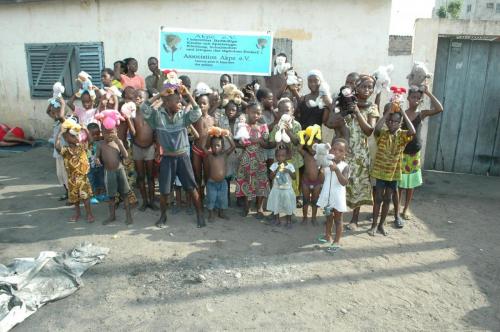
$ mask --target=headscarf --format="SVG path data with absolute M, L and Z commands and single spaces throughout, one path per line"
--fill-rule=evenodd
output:
M 357 87 L 366 81 L 369 80 L 373 81 L 374 85 L 376 81 L 376 80 L 373 76 L 365 74 L 361 74 L 357 80 L 356 79 L 355 86 Z
M 319 82 L 324 81 L 323 76 L 321 72 L 322 71 L 316 70 L 318 69 L 314 69 L 310 71 L 307 74 L 307 79 L 312 76 L 316 76 L 321 81 Z

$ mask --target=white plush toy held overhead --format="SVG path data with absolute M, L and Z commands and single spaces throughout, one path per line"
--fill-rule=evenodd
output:
M 58 99 L 62 98 L 62 94 L 64 93 L 65 89 L 61 82 L 55 82 L 53 86 L 53 97 L 47 100 L 55 107 L 60 107 L 61 105 L 58 100 Z
M 121 110 L 121 114 L 126 118 L 134 119 L 136 116 L 136 105 L 135 103 L 131 101 L 132 102 L 127 102 L 122 105 Z
M 392 64 L 390 64 L 386 66 L 379 66 L 378 69 L 371 75 L 376 79 L 375 88 L 375 94 L 379 93 L 383 90 L 389 91 L 389 86 L 391 82 L 391 79 L 389 74 L 393 71 L 394 67 Z
M 286 72 L 287 80 L 287 86 L 297 85 L 299 84 L 299 80 L 297 75 L 296 72 L 292 69 L 291 69 Z
M 332 165 L 332 161 L 335 157 L 333 155 L 329 153 L 331 146 L 329 143 L 321 143 L 319 144 L 315 143 L 312 147 L 315 152 L 316 152 L 314 158 L 316 161 L 318 168 L 323 168 L 328 167 Z
M 195 90 L 194 91 L 195 97 L 198 97 L 204 95 L 208 95 L 213 93 L 213 91 L 207 84 L 203 82 L 199 82 L 196 86 Z
M 237 126 L 236 134 L 234 135 L 234 139 L 236 140 L 240 140 L 242 144 L 246 144 L 245 145 L 249 143 L 250 135 L 246 123 L 246 116 L 245 114 L 241 114 L 238 119 Z
M 419 61 L 415 61 L 414 64 L 410 73 L 407 77 L 408 81 L 408 85 L 410 88 L 415 87 L 419 88 L 423 85 L 427 78 L 431 78 L 433 76 L 432 75 L 429 71 L 424 63 Z
M 283 114 L 278 124 L 278 129 L 275 135 L 275 141 L 278 143 L 282 141 L 285 143 L 290 143 L 291 140 L 289 136 L 286 131 L 285 127 L 292 128 L 292 124 L 293 118 L 288 114 Z
M 278 55 L 275 60 L 274 76 L 275 75 L 281 74 L 286 72 L 291 68 L 291 64 L 287 62 L 286 63 L 287 59 L 285 55 Z
M 82 94 L 86 91 L 88 92 L 91 97 L 92 100 L 94 100 L 96 96 L 94 91 L 95 87 L 90 79 L 93 77 L 84 71 L 81 71 L 78 75 L 76 81 L 80 82 L 81 86 L 78 92 L 74 94 L 76 95 L 76 97 L 80 98 Z

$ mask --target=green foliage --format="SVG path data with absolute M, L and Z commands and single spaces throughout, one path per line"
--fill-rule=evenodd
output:
M 438 10 L 437 14 L 439 18 L 446 18 L 447 16 L 447 12 L 445 7 L 443 6 L 441 6 Z
M 449 2 L 447 7 L 447 11 L 450 15 L 452 18 L 457 19 L 459 18 L 460 11 L 462 6 L 462 1 L 460 0 L 454 0 Z

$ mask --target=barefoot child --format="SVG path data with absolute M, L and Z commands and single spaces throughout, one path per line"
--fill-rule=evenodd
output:
M 136 98 L 136 103 L 137 109 L 135 118 L 132 119 L 135 128 L 134 133 L 132 136 L 132 154 L 135 164 L 135 169 L 137 173 L 137 185 L 139 189 L 143 203 L 139 210 L 144 212 L 148 207 L 153 210 L 158 210 L 158 208 L 154 202 L 154 197 L 155 189 L 154 184 L 153 171 L 155 152 L 155 147 L 153 137 L 153 130 L 145 120 L 143 112 L 140 109 L 141 104 L 147 99 L 147 92 L 144 90 L 138 90 Z M 146 177 L 147 179 L 147 191 L 145 181 Z
M 201 200 L 203 200 L 204 194 L 204 180 L 206 180 L 207 171 L 208 167 L 205 163 L 207 152 L 205 148 L 207 144 L 208 136 L 208 128 L 215 126 L 215 119 L 208 114 L 210 107 L 209 98 L 209 94 L 198 94 L 198 91 L 195 91 L 196 101 L 200 108 L 202 113 L 201 118 L 196 122 L 193 125 L 198 133 L 200 138 L 194 140 L 192 148 L 192 160 L 193 168 Z
M 101 131 L 97 123 L 90 123 L 87 128 L 89 133 L 90 137 L 87 154 L 89 162 L 90 167 L 88 175 L 89 181 L 91 185 L 94 196 L 90 200 L 91 204 L 95 204 L 99 203 L 99 200 L 103 200 L 108 198 L 102 194 L 105 192 L 104 175 L 104 171 L 103 167 L 99 161 L 97 155 L 97 149 L 102 140 Z
M 207 192 L 207 207 L 209 211 L 208 221 L 213 221 L 214 217 L 214 209 L 218 209 L 218 217 L 225 219 L 228 219 L 224 212 L 228 207 L 228 196 L 227 198 L 228 185 L 226 181 L 227 170 L 228 166 L 227 161 L 229 156 L 231 155 L 235 148 L 234 142 L 230 136 L 227 136 L 230 146 L 224 150 L 223 137 L 211 137 L 207 142 L 207 149 L 210 144 L 211 150 L 206 158 L 208 163 Z
M 68 175 L 68 201 L 75 205 L 75 215 L 69 219 L 69 222 L 77 222 L 80 217 L 80 202 L 83 201 L 87 216 L 87 220 L 90 224 L 95 220 L 90 207 L 90 198 L 92 195 L 92 190 L 87 176 L 89 169 L 89 165 L 86 150 L 88 145 L 84 142 L 80 143 L 79 138 L 80 131 L 84 130 L 86 133 L 86 129 L 81 127 L 72 120 L 66 120 L 61 126 L 61 130 L 56 140 L 55 145 L 56 150 L 60 153 L 64 160 L 64 164 Z M 62 146 L 61 141 L 62 135 L 68 146 Z
M 301 146 L 300 144 L 299 151 L 303 157 L 304 165 L 304 170 L 301 181 L 302 181 L 303 205 L 303 215 L 302 224 L 307 225 L 309 205 L 312 210 L 311 223 L 313 226 L 317 226 L 317 203 L 322 187 L 324 177 L 315 160 L 315 152 L 312 147 L 312 145 L 307 145 Z M 318 140 L 314 139 L 314 143 L 322 143 Z
M 161 195 L 160 204 L 161 215 L 159 219 L 156 223 L 157 227 L 162 228 L 166 227 L 167 218 L 166 211 L 168 199 L 170 194 L 175 177 L 178 176 L 181 183 L 185 191 L 190 193 L 197 212 L 197 227 L 205 227 L 205 221 L 203 215 L 203 207 L 196 186 L 192 165 L 188 153 L 190 147 L 187 132 L 187 127 L 200 119 L 201 115 L 201 110 L 187 89 L 184 86 L 180 85 L 173 88 L 166 88 L 159 94 L 155 96 L 141 106 L 142 111 L 146 120 L 149 124 L 156 132 L 157 139 L 162 149 L 162 157 L 160 165 L 159 186 Z M 189 111 L 183 109 L 180 93 L 186 95 L 189 99 L 192 106 Z
M 129 200 L 126 198 L 130 190 L 125 171 L 125 167 L 122 163 L 122 159 L 128 158 L 128 154 L 121 140 L 118 138 L 116 129 L 103 129 L 104 141 L 98 146 L 97 153 L 98 160 L 102 161 L 105 169 L 105 183 L 108 197 L 115 197 L 118 192 L 124 202 L 126 213 L 126 224 L 129 225 L 133 223 L 130 208 Z M 109 202 L 109 218 L 103 222 L 103 226 L 116 220 L 116 203 L 112 198 Z
M 56 172 L 59 183 L 64 189 L 65 194 L 59 198 L 59 201 L 66 201 L 68 198 L 68 182 L 66 170 L 64 165 L 64 161 L 62 157 L 55 147 L 55 143 L 59 134 L 61 130 L 61 124 L 65 121 L 64 110 L 66 105 L 64 99 L 60 98 L 60 99 L 51 100 L 51 101 L 47 108 L 47 114 L 54 120 L 53 131 L 53 135 L 49 142 L 54 145 L 53 156 L 56 162 Z M 61 140 L 61 146 L 66 146 L 66 143 L 62 137 Z
M 293 164 L 287 162 L 289 155 L 289 151 L 286 146 L 281 145 L 276 148 L 275 156 L 276 160 L 270 167 L 271 173 L 270 177 L 273 181 L 273 185 L 267 201 L 267 209 L 272 212 L 275 218 L 275 225 L 280 226 L 280 214 L 284 214 L 286 219 L 286 228 L 292 228 L 291 218 L 295 211 L 296 207 L 296 197 L 292 185 L 292 180 L 297 176 Z
M 384 228 L 385 217 L 386 218 L 393 193 L 397 190 L 397 183 L 401 178 L 401 166 L 402 154 L 405 147 L 412 139 L 415 134 L 415 130 L 413 125 L 405 112 L 401 110 L 399 106 L 392 103 L 387 103 L 384 108 L 384 115 L 377 123 L 374 130 L 377 144 L 377 150 L 371 175 L 376 181 L 375 201 L 373 207 L 373 219 L 372 226 L 368 233 L 370 236 L 374 236 L 376 231 L 385 236 L 388 234 Z M 402 116 L 408 129 L 404 130 L 400 129 Z M 383 202 L 380 218 L 380 223 L 377 224 L 381 206 Z M 388 129 L 382 128 L 385 123 Z
M 98 121 L 95 119 L 96 111 L 93 102 L 89 93 L 86 91 L 81 94 L 81 103 L 83 107 L 73 105 L 76 98 L 76 94 L 72 96 L 67 105 L 73 111 L 73 115 L 77 116 L 79 121 L 78 121 L 81 126 L 86 126 L 90 123 Z
M 326 217 L 325 232 L 323 240 L 332 244 L 326 251 L 333 252 L 338 250 L 343 229 L 342 218 L 343 212 L 347 212 L 346 197 L 346 187 L 349 177 L 349 167 L 344 160 L 347 152 L 347 142 L 343 139 L 336 139 L 330 152 L 334 155 L 334 159 L 329 168 L 325 168 L 321 171 L 324 172 L 324 181 L 320 196 L 317 205 L 324 209 L 324 213 Z M 332 243 L 332 229 L 335 222 L 335 237 Z

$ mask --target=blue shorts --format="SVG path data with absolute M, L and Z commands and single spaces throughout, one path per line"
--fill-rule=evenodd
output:
M 188 154 L 185 153 L 177 156 L 163 156 L 160 163 L 159 176 L 159 190 L 162 195 L 169 194 L 176 178 L 177 176 L 183 188 L 187 192 L 194 190 L 197 186 L 190 158 Z
M 90 168 L 88 175 L 88 178 L 91 185 L 92 190 L 95 194 L 99 189 L 104 189 L 105 186 L 104 181 L 104 167 L 100 166 L 102 167 L 98 167 Z
M 224 210 L 228 208 L 228 199 L 227 194 L 228 188 L 227 181 L 223 180 L 219 182 L 215 182 L 208 179 L 206 186 L 207 192 L 207 206 L 208 210 L 219 209 Z

